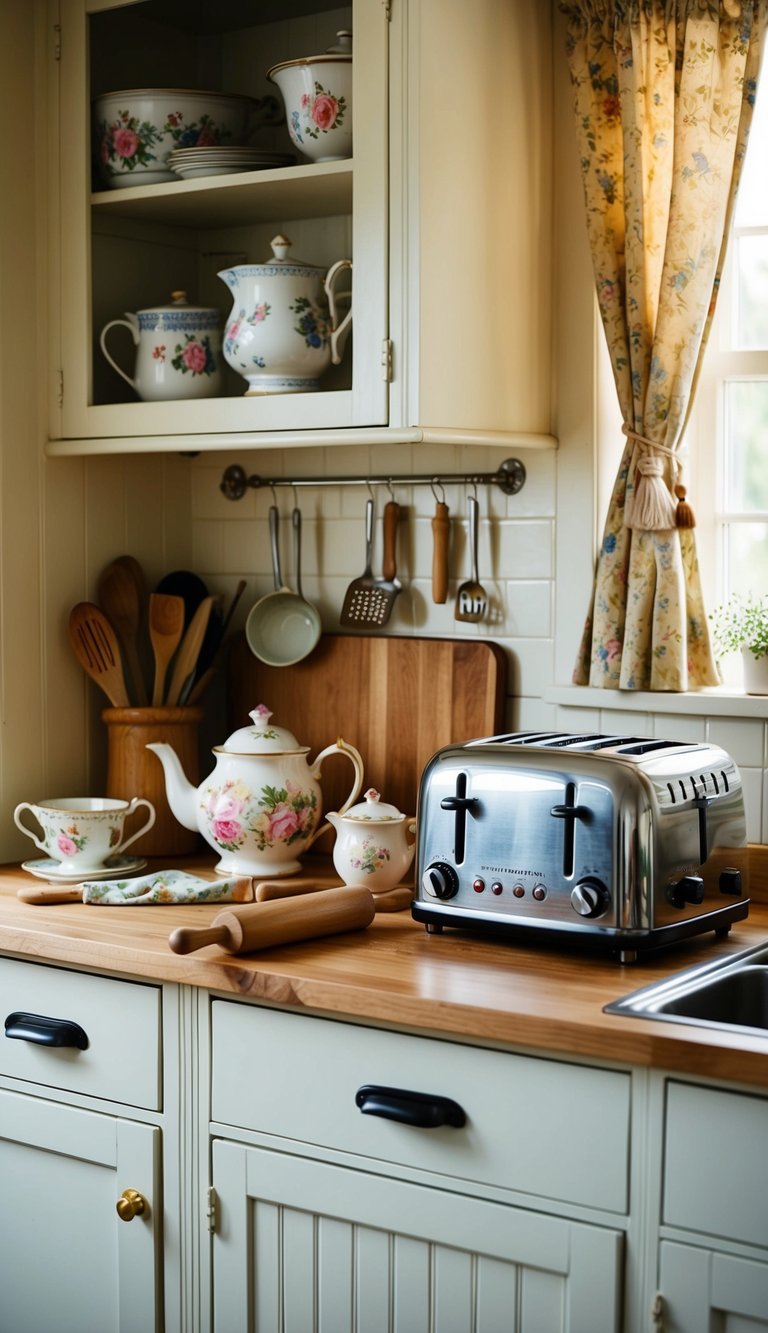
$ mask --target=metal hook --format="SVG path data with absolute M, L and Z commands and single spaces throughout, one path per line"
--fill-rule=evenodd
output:
M 274 485 L 270 483 L 270 488 L 272 495 L 272 504 L 275 508 L 279 508 L 278 503 L 276 490 Z
M 436 477 L 429 482 L 433 496 L 438 503 L 445 503 L 445 490 L 443 485 L 439 478 Z M 439 496 L 435 487 L 438 486 L 440 491 Z
M 365 483 L 368 490 L 369 496 L 372 501 L 375 501 L 375 497 L 374 493 L 370 479 L 366 479 Z
M 386 484 L 388 492 L 389 492 L 390 500 L 394 502 L 395 498 L 391 478 L 386 478 Z

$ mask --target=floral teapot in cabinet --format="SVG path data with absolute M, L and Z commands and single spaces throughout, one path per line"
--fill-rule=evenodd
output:
M 330 825 L 321 823 L 320 773 L 323 760 L 335 752 L 345 755 L 354 767 L 354 784 L 342 809 L 346 811 L 359 794 L 363 780 L 363 762 L 358 750 L 341 739 L 322 750 L 311 765 L 307 758 L 309 746 L 300 746 L 291 732 L 271 723 L 271 711 L 262 704 L 251 712 L 252 725 L 235 731 L 222 746 L 213 747 L 217 766 L 197 789 L 187 780 L 175 751 L 168 743 L 152 742 L 146 746 L 157 755 L 164 769 L 168 802 L 175 817 L 187 828 L 198 831 L 221 857 L 215 868 L 219 874 L 265 877 L 291 874 L 301 869 L 298 858 Z

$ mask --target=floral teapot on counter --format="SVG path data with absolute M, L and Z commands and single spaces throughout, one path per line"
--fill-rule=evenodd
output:
M 359 794 L 363 780 L 363 761 L 358 751 L 341 739 L 322 750 L 311 765 L 307 758 L 309 746 L 300 746 L 291 732 L 271 723 L 271 711 L 261 704 L 249 714 L 253 724 L 235 731 L 222 746 L 215 746 L 216 767 L 197 789 L 187 780 L 175 751 L 168 743 L 152 742 L 145 747 L 155 752 L 163 766 L 170 809 L 183 826 L 198 831 L 221 857 L 215 868 L 219 874 L 264 877 L 289 875 L 301 869 L 299 858 L 330 825 L 321 823 L 320 772 L 324 759 L 335 752 L 347 756 L 355 770 L 354 784 L 341 810 L 346 811 Z
M 341 812 L 330 812 L 327 817 L 337 833 L 333 851 L 334 865 L 341 879 L 349 886 L 365 885 L 375 893 L 386 892 L 400 882 L 411 866 L 415 849 L 416 821 L 399 812 L 395 806 L 381 801 L 379 792 L 372 788 L 365 793 L 363 802 Z

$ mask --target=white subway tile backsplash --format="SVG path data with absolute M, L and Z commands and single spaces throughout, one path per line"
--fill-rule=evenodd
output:
M 763 798 L 764 772 L 762 768 L 749 768 L 739 766 L 742 779 L 748 842 L 760 842 L 763 825 Z
M 729 753 L 739 765 L 743 764 L 763 768 L 765 761 L 765 723 L 761 720 L 729 718 L 709 718 L 708 723 L 708 739 L 713 743 L 719 745 Z
M 673 741 L 692 742 L 701 742 L 706 740 L 706 718 L 690 717 L 665 714 L 652 716 L 653 736 L 657 738 Z
M 506 583 L 506 616 L 507 632 L 516 638 L 529 637 L 549 638 L 553 636 L 552 608 L 552 583 L 546 580 L 525 581 L 511 580 Z

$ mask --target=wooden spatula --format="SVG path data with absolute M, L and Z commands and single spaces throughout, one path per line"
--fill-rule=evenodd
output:
M 166 699 L 166 705 L 173 706 L 178 704 L 183 687 L 196 668 L 215 597 L 209 595 L 203 598 L 194 613 L 181 642 L 173 669 L 171 680 Z
M 111 624 L 99 607 L 89 602 L 80 602 L 72 609 L 69 619 L 69 637 L 76 657 L 87 674 L 99 685 L 114 707 L 128 707 L 130 702 L 125 680 L 117 637 Z
M 184 626 L 185 606 L 183 599 L 175 594 L 151 593 L 149 597 L 149 635 L 154 657 L 155 668 L 152 698 L 152 705 L 157 708 L 163 704 L 165 683 L 168 667 L 181 641 Z
M 116 631 L 125 657 L 133 687 L 133 695 L 135 702 L 142 706 L 147 704 L 148 698 L 138 651 L 138 641 L 142 623 L 143 609 L 136 582 L 131 571 L 117 561 L 112 561 L 101 573 L 98 584 L 99 603 Z

